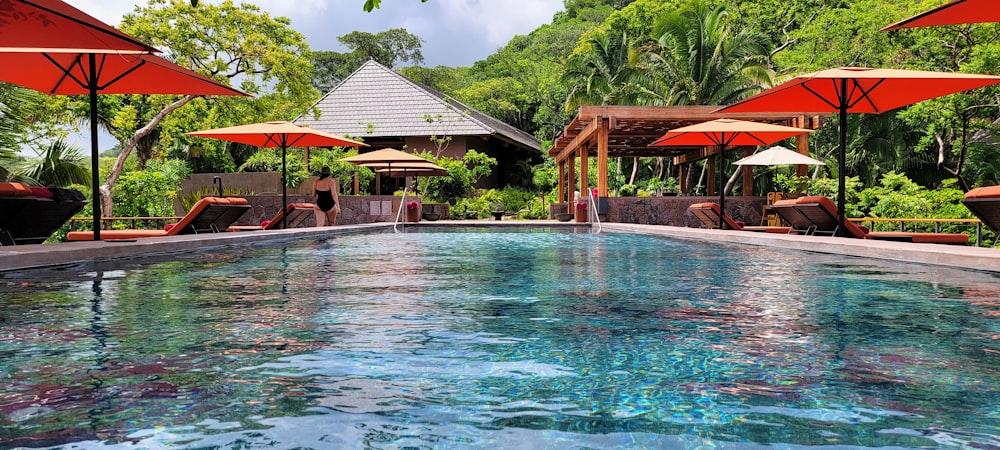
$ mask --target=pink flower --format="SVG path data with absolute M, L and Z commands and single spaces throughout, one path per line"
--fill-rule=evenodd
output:
M 580 201 L 576 203 L 576 208 L 579 210 L 586 210 L 587 208 L 587 203 L 583 201 Z
M 411 201 L 406 204 L 406 206 L 408 210 L 415 210 L 419 207 L 419 203 L 417 202 Z

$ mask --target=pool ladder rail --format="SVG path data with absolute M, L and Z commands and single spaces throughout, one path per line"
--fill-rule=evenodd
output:
M 596 201 L 596 197 L 593 195 L 588 195 L 590 202 L 590 206 L 588 214 L 588 218 L 589 220 L 592 213 L 593 217 L 593 221 L 596 225 L 596 227 L 592 226 L 591 229 L 591 234 L 598 234 L 602 232 L 602 227 L 597 209 Z
M 396 228 L 400 223 L 401 217 L 406 204 L 406 199 L 408 191 L 408 187 L 404 186 L 404 189 L 400 203 L 393 225 L 393 231 L 397 233 L 401 232 Z M 405 228 L 405 225 L 402 226 Z

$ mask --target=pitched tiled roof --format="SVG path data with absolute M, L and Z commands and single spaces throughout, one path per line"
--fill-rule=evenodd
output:
M 492 136 L 528 149 L 540 151 L 540 141 L 533 136 L 492 117 L 475 110 L 440 92 L 417 83 L 373 61 L 369 60 L 312 106 L 308 112 L 295 119 L 294 123 L 337 134 L 363 138 L 376 137 L 435 136 Z M 315 117 L 313 110 L 319 110 L 319 118 Z

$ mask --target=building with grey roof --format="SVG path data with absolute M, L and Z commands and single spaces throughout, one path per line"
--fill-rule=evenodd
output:
M 361 151 L 389 148 L 404 149 L 411 152 L 428 151 L 436 155 L 462 158 L 468 150 L 473 149 L 497 159 L 498 163 L 492 175 L 481 180 L 480 187 L 497 188 L 508 186 L 523 171 L 518 164 L 524 160 L 532 165 L 541 162 L 540 141 L 533 136 L 503 122 L 473 109 L 438 91 L 415 82 L 371 59 L 327 93 L 304 114 L 293 121 L 298 124 L 333 133 L 363 139 L 370 147 Z

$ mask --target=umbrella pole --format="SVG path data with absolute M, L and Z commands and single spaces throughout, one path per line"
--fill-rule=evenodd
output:
M 839 165 L 838 168 L 838 197 L 837 201 L 838 209 L 838 226 L 836 236 L 841 237 L 845 236 L 845 217 L 846 191 L 845 174 L 846 170 L 847 114 L 847 107 L 845 102 L 842 102 L 839 116 L 840 124 L 840 148 L 838 154 Z M 846 91 L 846 78 L 843 82 L 843 90 Z
M 720 191 L 720 203 L 719 226 L 720 231 L 725 229 L 724 223 L 725 209 L 725 188 L 724 165 L 723 158 L 725 149 L 725 145 L 720 145 L 719 149 L 720 149 L 718 157 L 718 164 L 717 185 Z
M 90 113 L 91 152 L 92 174 L 92 199 L 93 221 L 93 237 L 94 241 L 100 241 L 101 215 L 101 197 L 99 189 L 100 184 L 99 167 L 99 158 L 97 98 L 96 73 L 96 57 L 92 52 L 89 56 L 89 66 L 90 78 L 88 81 Z
M 282 149 L 282 180 L 281 178 L 282 186 L 282 219 L 281 228 L 286 230 L 286 214 L 285 214 L 287 207 L 287 179 L 286 156 L 286 148 L 283 144 Z

